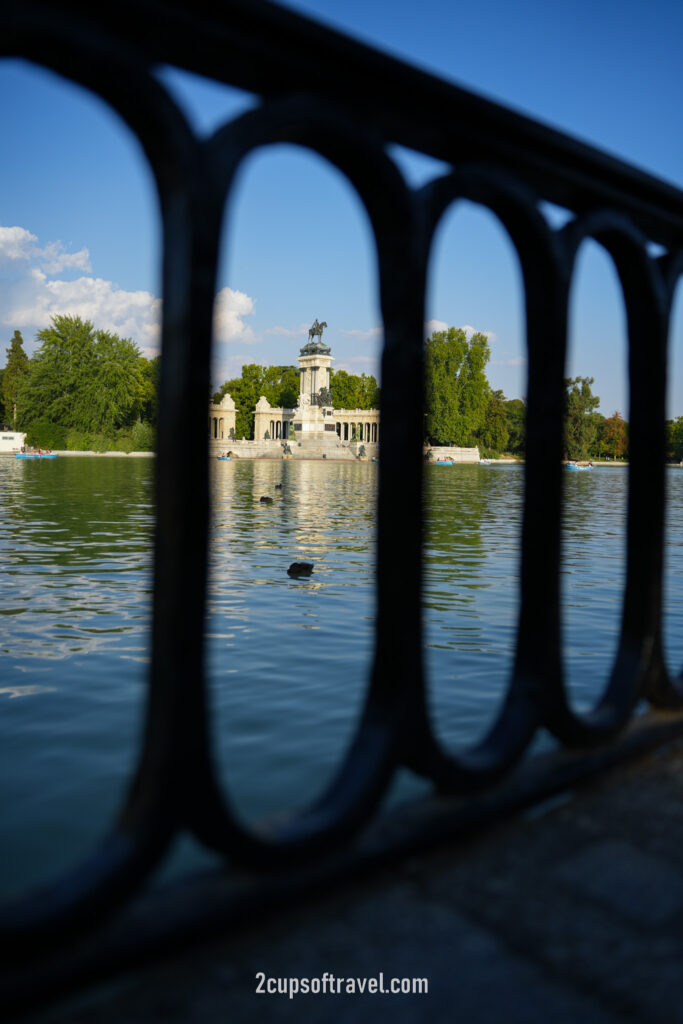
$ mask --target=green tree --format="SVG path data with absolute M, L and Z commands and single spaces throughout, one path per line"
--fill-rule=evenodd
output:
M 443 445 L 459 443 L 455 438 L 460 438 L 460 394 L 462 387 L 459 377 L 467 352 L 467 339 L 464 331 L 451 328 L 446 332 L 436 332 L 427 340 L 425 348 L 425 418 L 426 438 L 432 445 Z
M 23 339 L 20 331 L 15 330 L 9 348 L 6 349 L 7 359 L 3 374 L 2 387 L 2 399 L 7 415 L 12 421 L 12 426 L 16 428 L 17 422 L 18 396 L 23 383 L 29 372 L 29 359 L 23 347 Z
M 593 377 L 565 379 L 566 394 L 565 401 L 565 450 L 569 459 L 582 459 L 588 457 L 590 449 L 597 437 L 597 423 L 593 414 L 601 402 L 599 397 L 593 395 L 591 388 L 594 382 Z
M 365 374 L 357 375 L 350 374 L 343 370 L 330 370 L 330 387 L 333 407 L 337 409 L 360 409 L 364 410 L 379 408 L 380 400 L 380 389 L 374 376 Z
M 485 370 L 490 354 L 488 340 L 483 333 L 474 333 L 469 342 L 463 329 L 451 328 L 444 332 L 434 332 L 425 344 L 425 397 L 426 407 L 425 426 L 426 440 L 433 445 L 454 445 L 471 446 L 476 444 L 476 435 L 483 425 L 491 391 Z
M 596 411 L 591 414 L 595 428 L 595 435 L 590 447 L 589 453 L 593 457 L 601 458 L 609 453 L 605 445 L 605 426 L 607 419 L 601 414 Z
M 67 431 L 65 427 L 45 419 L 39 419 L 29 425 L 26 434 L 26 443 L 30 446 L 39 448 L 65 450 L 67 446 Z
M 381 390 L 374 375 L 367 375 L 363 373 L 361 376 L 362 398 L 363 403 L 359 408 L 366 409 L 379 409 L 381 398 Z
M 519 456 L 523 456 L 525 451 L 525 436 L 526 406 L 523 400 L 519 399 L 513 399 L 505 402 L 505 406 L 508 432 L 508 449 L 511 453 Z
M 604 420 L 601 427 L 600 447 L 604 453 L 619 459 L 624 458 L 628 450 L 628 425 L 617 410 L 612 416 Z
M 156 436 L 154 427 L 149 422 L 138 422 L 133 425 L 130 435 L 130 446 L 129 450 L 136 451 L 150 451 L 154 449 Z
M 490 393 L 486 408 L 484 422 L 478 433 L 477 438 L 479 445 L 486 449 L 501 452 L 507 450 L 509 434 L 505 397 L 501 389 Z
M 161 356 L 148 360 L 141 356 L 141 367 L 143 382 L 143 395 L 141 401 L 141 408 L 140 417 L 143 422 L 156 426 L 158 417 L 158 400 Z
M 246 364 L 242 368 L 240 377 L 231 379 L 225 382 L 213 397 L 214 403 L 219 404 L 225 394 L 229 393 L 235 402 L 236 410 L 236 434 L 237 438 L 253 439 L 255 406 L 263 391 L 264 367 L 257 364 Z
M 330 370 L 330 385 L 333 407 L 342 409 L 354 409 L 359 407 L 356 403 L 358 399 L 357 387 L 355 377 L 344 370 Z
M 293 408 L 298 401 L 299 389 L 299 369 L 293 366 L 270 366 L 261 368 L 263 372 L 261 390 L 260 394 L 264 395 L 270 404 L 275 407 Z
M 683 460 L 683 416 L 670 420 L 666 424 L 667 432 L 667 457 L 679 462 Z
M 147 394 L 139 350 L 132 341 L 102 330 L 96 330 L 90 322 L 77 317 L 61 315 L 53 318 L 51 326 L 38 332 L 37 339 L 41 344 L 29 362 L 29 371 L 22 384 L 18 398 L 18 404 L 23 424 L 29 425 L 40 419 L 63 426 L 110 436 L 119 428 L 131 425 L 139 418 Z

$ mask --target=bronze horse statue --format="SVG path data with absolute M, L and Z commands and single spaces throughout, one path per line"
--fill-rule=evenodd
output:
M 322 340 L 323 329 L 327 327 L 327 322 L 324 321 L 321 323 L 318 322 L 317 317 L 308 333 L 309 342 L 310 341 L 317 336 Z

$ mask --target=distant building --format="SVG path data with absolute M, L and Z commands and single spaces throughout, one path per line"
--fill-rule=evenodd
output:
M 209 438 L 213 440 L 220 440 L 234 438 L 236 417 L 235 403 L 229 394 L 226 394 L 218 405 L 212 403 L 209 407 Z
M 13 430 L 8 427 L 4 426 L 0 428 L 0 454 L 16 452 L 20 451 L 25 444 L 26 433 Z

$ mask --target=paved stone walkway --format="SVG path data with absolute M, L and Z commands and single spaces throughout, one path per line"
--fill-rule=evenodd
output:
M 680 744 L 611 775 L 597 785 L 538 808 L 463 845 L 403 862 L 372 881 L 331 892 L 309 905 L 227 939 L 212 942 L 136 974 L 130 974 L 26 1019 L 37 1024 L 212 1024 L 247 1021 L 360 1022 L 373 1021 L 483 1024 L 604 1024 L 624 1021 L 683 1022 L 683 749 Z M 428 978 L 428 994 L 267 995 L 255 992 L 260 971 L 269 979 L 322 979 L 326 971 L 337 979 L 401 978 Z

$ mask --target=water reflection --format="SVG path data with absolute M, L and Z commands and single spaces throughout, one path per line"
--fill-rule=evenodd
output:
M 117 808 L 134 761 L 148 649 L 153 464 L 145 460 L 66 459 L 44 464 L 0 459 L 0 538 L 3 591 L 0 614 L 0 656 L 4 672 L 0 698 L 0 772 L 5 888 L 60 872 L 100 834 Z M 351 737 L 364 696 L 372 652 L 375 605 L 374 559 L 377 465 L 294 461 L 216 462 L 212 466 L 206 659 L 215 716 L 212 727 L 223 780 L 243 816 L 253 819 L 311 799 L 332 775 Z M 514 650 L 519 578 L 518 552 L 524 473 L 520 466 L 426 467 L 424 610 L 429 699 L 438 736 L 450 747 L 470 745 L 493 719 L 508 681 Z M 627 471 L 603 468 L 567 476 L 562 573 L 566 658 L 575 698 L 592 704 L 606 678 L 617 641 L 622 585 Z M 669 470 L 664 623 L 667 653 L 675 670 L 683 663 L 680 617 L 683 580 L 683 470 Z M 287 568 L 294 561 L 314 562 L 312 577 L 289 578 Z M 399 797 L 415 791 L 413 779 L 401 782 Z
M 572 706 L 577 710 L 584 711 L 592 707 L 607 683 L 617 648 L 620 627 L 623 590 L 625 583 L 625 525 L 628 477 L 628 469 L 621 467 L 597 467 L 591 472 L 565 474 L 562 531 L 561 594 L 563 618 L 563 648 L 568 692 Z
M 119 654 L 123 654 L 120 634 L 126 634 L 130 644 L 127 654 L 142 656 L 149 615 L 150 538 L 153 521 L 151 465 L 141 460 L 97 459 L 59 460 L 42 463 L 4 459 L 0 464 L 3 495 L 0 549 L 5 615 L 13 618 L 3 632 L 2 651 L 19 660 L 37 658 L 63 659 L 75 654 L 102 651 L 113 637 Z
M 214 706 L 217 713 L 216 740 L 224 777 L 244 817 L 257 817 L 312 798 L 334 771 L 349 743 L 364 695 L 372 650 L 374 610 L 374 561 L 377 467 L 372 464 L 270 460 L 218 462 L 212 471 L 212 525 L 210 542 L 207 656 Z M 315 563 L 311 577 L 291 578 L 286 571 L 294 560 Z M 273 503 L 262 504 L 261 497 L 271 497 Z
M 427 466 L 425 484 L 426 529 L 423 598 L 425 612 L 426 666 L 434 727 L 441 740 L 450 746 L 465 747 L 480 737 L 493 719 L 503 697 L 511 671 L 518 602 L 518 552 L 523 492 L 523 472 L 520 466 L 457 465 L 445 467 Z
M 0 603 L 0 653 L 4 684 L 0 691 L 0 794 L 3 810 L 3 869 L 0 886 L 3 892 L 43 882 L 67 869 L 77 857 L 84 855 L 108 826 L 121 801 L 134 762 L 143 699 L 149 635 L 153 464 L 147 460 L 108 458 L 66 458 L 42 463 L 0 458 L 0 569 L 2 588 Z
M 672 676 L 683 678 L 683 630 L 681 626 L 681 608 L 683 599 L 683 517 L 680 512 L 683 507 L 683 468 L 671 467 L 666 473 L 667 497 L 665 528 L 664 589 L 663 598 L 663 640 L 668 669 Z
M 55 687 L 42 686 L 36 685 L 29 685 L 25 686 L 17 685 L 19 686 L 5 687 L 0 688 L 0 695 L 5 695 L 10 699 L 42 693 L 54 691 Z

